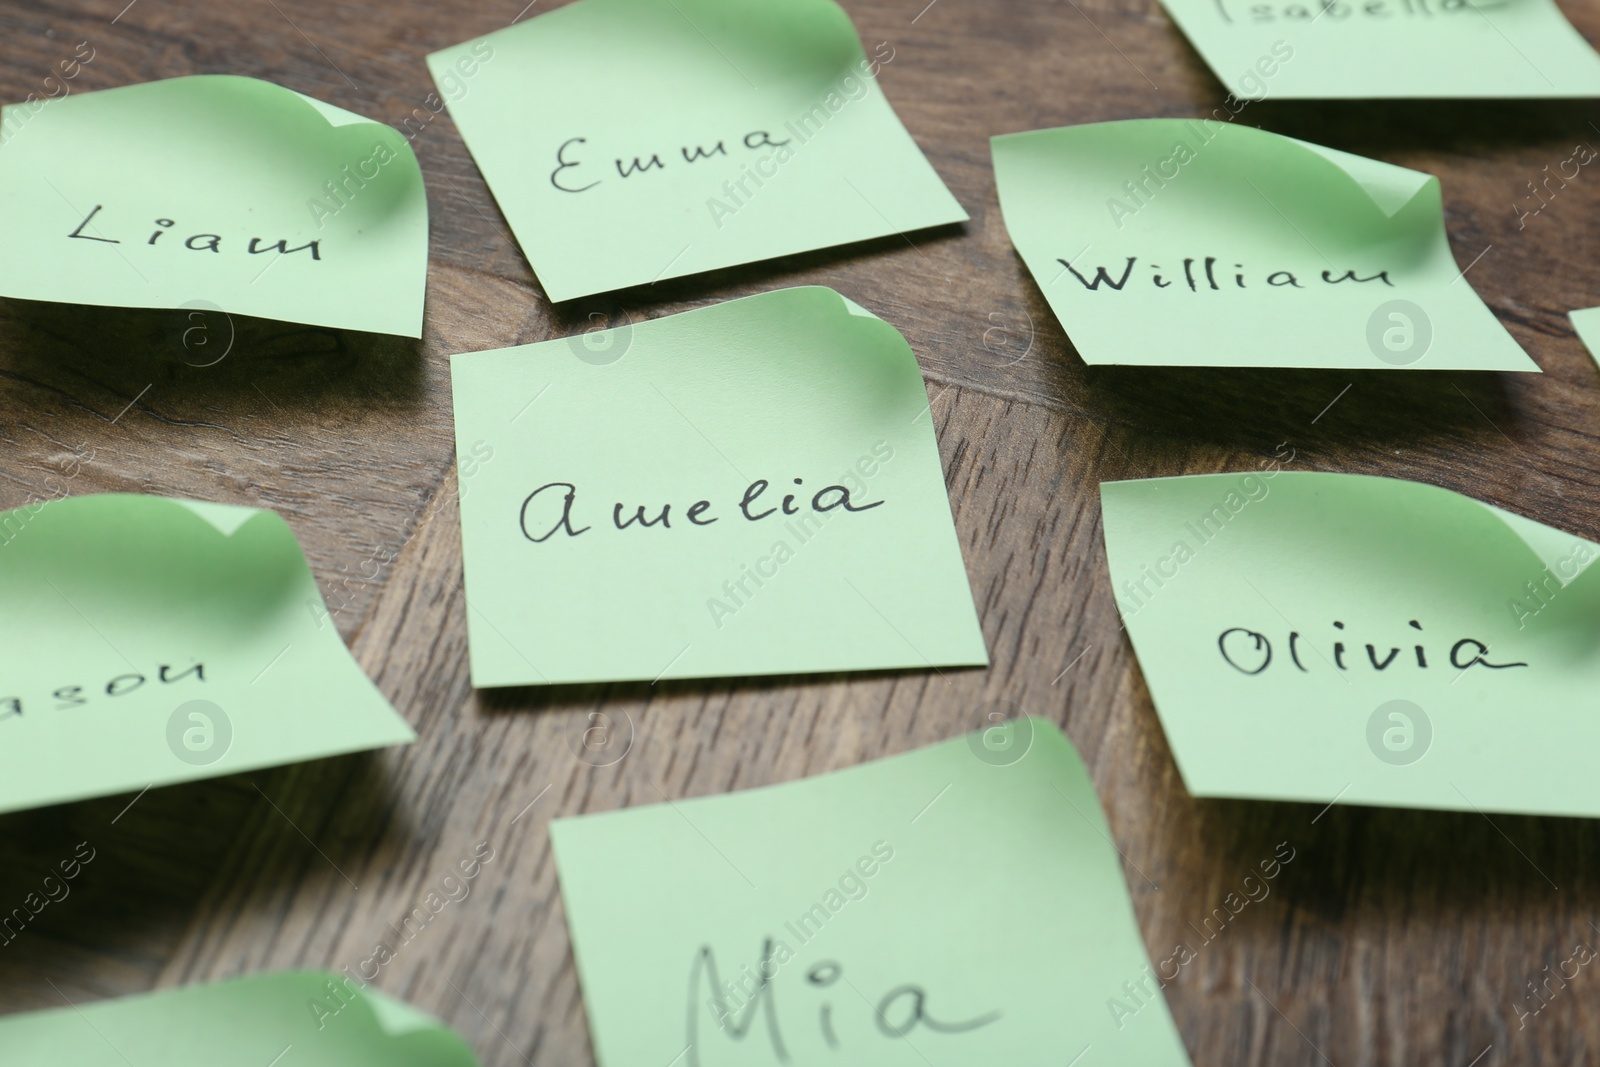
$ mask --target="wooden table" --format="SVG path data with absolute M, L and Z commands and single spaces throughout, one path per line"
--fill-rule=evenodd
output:
M 992 134 L 1098 120 L 1208 114 L 1224 91 L 1152 0 L 849 0 L 862 39 L 894 47 L 880 80 L 902 119 L 970 214 L 968 225 L 706 275 L 552 309 L 523 259 L 447 113 L 416 137 L 434 223 L 426 334 L 421 344 L 270 323 L 242 324 L 233 355 L 213 368 L 190 367 L 173 341 L 176 315 L 0 301 L 0 505 L 23 505 L 76 468 L 70 491 L 149 491 L 271 507 L 288 518 L 359 661 L 420 734 L 410 748 L 165 789 L 0 818 L 0 909 L 17 904 L 81 840 L 97 852 L 70 895 L 0 952 L 0 1007 L 13 1012 L 276 968 L 352 965 L 480 839 L 497 849 L 468 899 L 449 908 L 383 970 L 376 984 L 439 1015 L 466 1035 L 488 1067 L 589 1062 L 588 1037 L 546 831 L 550 817 L 743 788 L 820 773 L 957 735 L 995 709 L 1055 718 L 1083 751 L 1108 812 L 1148 950 L 1165 958 L 1280 841 L 1297 850 L 1272 892 L 1203 948 L 1166 993 L 1196 1065 L 1523 1064 L 1591 1061 L 1600 1047 L 1599 978 L 1587 967 L 1535 1017 L 1525 984 L 1600 936 L 1600 822 L 1191 799 L 1182 787 L 1109 593 L 1097 499 L 1099 480 L 1249 468 L 1287 442 L 1296 469 L 1382 473 L 1440 484 L 1591 537 L 1600 535 L 1600 383 L 1564 312 L 1600 303 L 1600 169 L 1586 168 L 1539 214 L 1520 221 L 1513 206 L 1579 142 L 1600 143 L 1596 108 L 1579 104 L 1251 104 L 1239 120 L 1440 175 L 1455 258 L 1544 374 L 1086 369 L 1012 250 L 998 212 L 986 139 Z M 571 334 L 617 304 L 639 318 L 793 284 L 829 284 L 890 321 L 908 337 L 925 371 L 955 518 L 993 664 L 987 671 L 473 691 L 469 685 L 447 355 Z M 194 73 L 254 74 L 383 121 L 400 122 L 431 93 L 424 54 L 507 24 L 523 3 L 136 0 L 56 0 L 0 3 L 0 100 L 21 100 L 83 39 L 96 50 L 77 91 Z M 595 715 L 606 715 L 626 756 L 604 768 L 578 757 Z M 1580 30 L 1600 41 L 1600 8 L 1562 0 Z M 1507 732 L 1540 708 L 1507 708 Z M 1040 913 L 1073 907 L 1063 899 L 1025 902 Z

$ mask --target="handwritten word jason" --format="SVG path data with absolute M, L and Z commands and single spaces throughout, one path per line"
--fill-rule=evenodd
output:
M 67 236 L 70 238 L 122 245 L 122 239 L 104 236 L 99 222 L 94 219 L 103 209 L 103 205 L 97 204 Z M 313 260 L 320 260 L 319 240 L 313 240 L 290 249 L 286 240 L 280 239 L 263 247 L 264 238 L 252 237 L 245 249 L 250 254 L 276 252 L 283 254 L 309 250 Z M 190 251 L 222 253 L 223 236 L 215 233 L 196 233 L 182 240 L 182 247 Z M 175 220 L 168 218 L 158 218 L 153 221 L 154 230 L 143 244 L 153 246 L 176 225 Z M 173 247 L 175 239 L 162 247 Z
M 631 180 L 673 166 L 698 164 L 715 156 L 730 159 L 727 139 L 676 146 L 676 152 L 658 150 L 647 156 L 613 157 L 610 167 L 586 157 L 588 137 L 575 135 L 564 140 L 555 150 L 549 180 L 556 190 L 577 195 L 596 188 L 615 174 L 617 180 Z M 804 143 L 821 131 L 830 118 L 844 107 L 847 99 L 860 99 L 869 89 L 848 74 L 844 80 L 852 84 L 842 93 L 836 88 L 797 120 L 787 120 L 782 127 L 791 137 L 775 136 L 771 129 L 754 129 L 735 139 L 734 152 L 773 150 L 781 155 L 787 149 L 789 154 L 776 159 L 769 177 L 776 173 L 776 165 L 787 162 L 794 150 L 788 147 L 796 137 Z M 884 41 L 875 50 L 876 60 L 861 59 L 856 66 L 865 78 L 875 77 L 882 63 L 893 58 L 894 50 Z M 745 166 L 737 187 L 751 180 L 749 166 Z M 757 163 L 773 162 L 770 152 Z M 882 55 L 885 47 L 890 51 L 887 59 Z
M 931 995 L 923 986 L 908 982 L 889 988 L 867 1006 L 860 1005 L 861 993 L 854 990 L 846 1000 L 846 1006 L 870 1015 L 883 1038 L 904 1039 L 916 1035 L 961 1033 L 987 1026 L 1002 1018 L 998 1009 L 965 1018 L 936 1015 L 929 1005 Z M 781 1029 L 773 980 L 779 967 L 794 956 L 782 939 L 765 938 L 756 967 L 750 999 L 742 1010 L 735 1013 L 722 1004 L 717 1011 L 721 1033 L 738 1042 L 748 1036 L 765 1009 L 765 1030 L 773 1057 L 780 1064 L 791 1060 Z M 699 1067 L 700 1023 L 696 1004 L 709 988 L 713 1002 L 720 998 L 722 981 L 712 947 L 703 944 L 695 953 L 689 973 L 689 1006 L 686 1037 L 689 1067 Z M 821 996 L 842 977 L 843 965 L 836 960 L 823 960 L 810 967 L 803 976 L 804 986 Z M 829 1050 L 839 1050 L 843 1045 L 834 1023 L 834 1004 L 830 998 L 817 1005 L 817 1033 Z
M 1272 643 L 1265 634 L 1240 627 L 1232 627 L 1222 632 L 1217 639 L 1217 646 L 1225 662 L 1243 675 L 1261 675 L 1273 662 L 1274 651 Z M 1463 670 L 1476 665 L 1495 670 L 1529 666 L 1524 662 L 1491 662 L 1487 657 L 1490 646 L 1474 638 L 1466 637 L 1456 641 L 1450 648 L 1447 659 L 1453 668 Z M 1376 645 L 1365 644 L 1365 656 L 1372 670 L 1380 672 L 1397 663 L 1402 651 L 1401 646 L 1391 646 L 1381 658 Z M 1290 631 L 1286 643 L 1288 658 L 1300 672 L 1310 673 L 1302 656 L 1300 632 Z M 1351 668 L 1346 662 L 1347 646 L 1343 641 L 1336 641 L 1332 647 L 1331 666 L 1343 672 Z M 1423 643 L 1415 643 L 1412 647 L 1416 669 L 1429 669 L 1430 665 Z M 1313 647 L 1315 656 L 1311 664 L 1331 662 Z M 1407 624 L 1420 633 L 1424 627 L 1414 618 Z M 1333 627 L 1342 632 L 1346 629 L 1344 622 L 1333 621 Z
M 1202 259 L 1187 257 L 1182 260 L 1183 281 L 1191 292 L 1223 290 L 1228 271 L 1223 272 L 1224 282 L 1219 283 L 1216 267 L 1219 257 L 1206 256 Z M 1090 291 L 1099 291 L 1103 283 L 1109 290 L 1122 291 L 1131 279 L 1138 257 L 1129 256 L 1119 278 L 1115 278 L 1105 266 L 1096 265 L 1093 281 L 1077 270 L 1068 260 L 1058 258 L 1058 262 Z M 1386 285 L 1394 287 L 1387 270 L 1381 270 L 1366 277 L 1358 276 L 1354 270 L 1347 270 L 1337 277 L 1328 269 L 1319 272 L 1322 283 L 1335 285 L 1348 281 L 1364 283 L 1380 280 Z M 1266 275 L 1265 282 L 1270 287 L 1307 288 L 1291 270 L 1278 270 Z M 1159 289 L 1173 287 L 1176 283 L 1161 273 L 1164 268 L 1155 263 L 1149 263 L 1152 284 Z M 1244 264 L 1233 263 L 1232 284 L 1239 289 L 1248 288 Z
M 559 530 L 574 538 L 592 529 L 589 525 L 574 527 L 573 513 L 578 491 L 575 483 L 556 481 L 540 486 L 526 497 L 520 508 L 519 524 L 524 536 L 533 543 L 544 543 Z M 757 479 L 746 488 L 737 505 L 737 513 L 747 521 L 757 522 L 777 514 L 788 516 L 800 513 L 803 509 L 795 503 L 806 494 L 785 493 L 779 503 L 776 494 L 764 497 L 771 484 L 765 479 Z M 848 512 L 861 512 L 881 506 L 885 501 L 857 505 L 852 499 L 850 489 L 841 484 L 831 484 L 810 494 L 809 507 L 814 512 L 825 513 L 841 508 Z M 637 505 L 629 517 L 623 518 L 627 505 L 619 501 L 612 507 L 612 523 L 618 532 L 633 527 L 671 529 L 672 505 L 666 502 L 653 517 L 647 515 L 645 505 Z M 728 516 L 707 514 L 714 504 L 703 498 L 679 513 L 679 526 L 708 526 Z M 793 478 L 794 486 L 803 486 L 803 478 Z M 560 515 L 552 515 L 557 507 Z
M 144 674 L 135 671 L 116 675 L 100 686 L 64 685 L 53 690 L 51 696 L 56 702 L 53 708 L 60 709 L 88 705 L 91 697 L 122 697 L 141 689 L 150 679 Z M 189 667 L 178 670 L 169 664 L 161 664 L 156 675 L 162 684 L 173 684 L 193 675 L 197 681 L 205 681 L 203 663 L 196 663 Z M 0 697 L 0 719 L 24 715 L 24 700 L 18 696 Z

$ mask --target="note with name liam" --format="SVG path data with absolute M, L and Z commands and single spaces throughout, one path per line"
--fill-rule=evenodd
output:
M 1163 6 L 1239 104 L 1266 99 L 1600 98 L 1600 57 L 1550 0 L 1164 0 Z M 1293 60 L 1279 65 L 1272 58 L 1288 44 Z
M 1122 864 L 1086 769 L 1069 740 L 1047 719 L 1020 719 L 905 754 L 792 783 L 552 821 L 550 832 L 596 1059 L 602 1067 L 676 1062 L 683 1067 L 872 1065 L 876 1067 L 1063 1067 L 1089 1050 L 1094 1063 L 1187 1067 L 1188 1057 L 1159 990 L 1176 972 L 1152 970 L 1135 922 Z
M 427 58 L 441 94 L 547 296 L 557 301 L 966 220 L 966 215 L 904 129 L 878 84 L 879 73 L 896 55 L 888 41 L 875 44 L 869 57 L 842 7 L 830 0 L 581 0 Z
M 0 679 L 0 813 L 409 742 L 415 736 L 356 665 L 328 617 L 315 581 L 287 524 L 271 511 L 132 494 L 105 494 L 40 501 L 0 514 L 0 598 L 9 608 L 0 619 L 0 647 L 7 649 L 7 665 Z
M 1539 370 L 1462 278 L 1444 230 L 1439 181 L 1432 176 L 1248 127 L 1200 119 L 1142 119 L 1085 125 L 995 137 L 992 146 L 1000 203 L 1013 243 L 1086 363 L 1187 366 L 1419 369 Z
M 322 972 L 278 972 L 209 984 L 157 991 L 94 1003 L 63 1003 L 61 1007 L 0 1017 L 0 1048 L 5 1048 L 7 1067 L 131 1067 L 216 1067 L 221 1064 L 293 1065 L 297 1067 L 478 1067 L 478 1062 L 463 1039 L 431 1016 L 350 978 Z
M 807 287 L 771 292 L 658 319 L 512 349 L 455 355 L 452 364 L 472 678 L 480 686 L 987 665 L 987 657 L 954 527 L 925 387 L 910 347 L 893 327 L 827 288 Z
M 1432 485 L 1367 476 L 1271 470 L 1101 484 L 1112 589 L 1184 782 L 1194 795 L 1600 817 L 1591 764 L 1600 734 L 1593 707 L 1600 680 L 1600 571 L 1591 567 L 1600 545 Z
M 0 239 L 0 296 L 118 307 L 220 311 L 334 328 L 421 337 L 428 252 L 427 206 L 421 172 L 405 136 L 395 129 L 258 79 L 206 74 L 7 106 L 0 114 L 0 200 L 9 206 Z

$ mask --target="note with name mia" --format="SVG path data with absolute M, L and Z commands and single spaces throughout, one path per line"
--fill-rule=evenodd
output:
M 511 349 L 455 355 L 452 364 L 472 680 L 482 686 L 987 665 L 987 656 L 951 515 L 925 387 L 910 347 L 892 326 L 825 287 L 779 290 L 654 320 Z
M 91 1003 L 62 1003 L 61 1007 L 0 1017 L 0 1044 L 8 1067 L 131 1067 L 215 1067 L 220 1064 L 294 1065 L 298 1067 L 479 1067 L 471 1050 L 457 1034 L 420 1010 L 343 976 L 320 972 L 278 972 Z
M 548 296 L 557 301 L 966 220 L 966 216 L 893 112 L 877 80 L 896 52 L 888 41 L 864 49 L 845 11 L 832 0 L 580 0 L 495 33 L 428 56 L 429 67 L 452 116 Z
M 0 599 L 9 607 L 0 620 L 0 646 L 8 650 L 0 684 L 0 813 L 410 742 L 415 736 L 358 667 L 329 619 L 319 589 L 287 524 L 271 511 L 132 494 L 104 494 L 40 501 L 0 514 Z
M 1112 589 L 1184 782 L 1195 795 L 1600 817 L 1590 764 L 1600 733 L 1592 708 L 1600 679 L 1600 570 L 1592 569 L 1600 544 L 1434 486 L 1384 477 L 1272 470 L 1102 483 L 1104 525 Z
M 1164 7 L 1241 108 L 1248 102 L 1271 99 L 1467 98 L 1600 98 L 1600 57 L 1563 15 L 1555 0 L 1161 0 Z M 1287 42 L 1292 47 L 1293 61 L 1275 65 L 1273 51 Z
M 1189 1063 L 1136 926 L 1121 863 L 1088 773 L 1068 739 L 1047 719 L 1021 719 L 905 754 L 787 784 L 552 821 L 550 832 L 596 1059 L 602 1067 L 675 1062 L 682 1067 L 969 1067 L 974 1064 L 1062 1067 L 1092 1048 L 1084 1062 L 1184 1067 Z
M 0 296 L 118 307 L 216 311 L 350 330 L 421 337 L 428 250 L 427 204 L 420 170 L 405 136 L 395 129 L 264 81 L 207 74 L 9 105 L 0 114 L 0 197 L 9 207 L 0 235 Z
M 1439 182 L 1429 175 L 1243 126 L 1202 119 L 1134 119 L 1007 135 L 991 142 L 1000 202 L 1011 239 L 1086 364 L 1377 369 L 1539 370 L 1462 278 L 1444 230 Z

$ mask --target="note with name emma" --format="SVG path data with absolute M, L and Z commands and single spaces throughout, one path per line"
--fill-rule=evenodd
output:
M 1226 106 L 1268 99 L 1474 98 L 1600 98 L 1600 57 L 1550 0 L 1161 0 L 1164 7 L 1216 75 L 1234 94 Z M 1287 44 L 1293 59 L 1279 65 L 1272 60 Z
M 596 1059 L 602 1067 L 676 1062 L 681 1067 L 833 1067 L 968 1067 L 973 1064 L 1061 1067 L 1090 1051 L 1084 1062 L 1187 1067 L 1188 1060 L 1136 927 L 1121 864 L 1091 781 L 1071 742 L 1047 719 L 1020 719 L 902 755 L 797 782 L 551 822 L 550 832 Z
M 0 1017 L 0 1044 L 8 1067 L 131 1067 L 216 1067 L 220 1064 L 294 1065 L 298 1067 L 478 1067 L 478 1062 L 462 1038 L 433 1018 L 350 977 L 321 972 L 278 972 L 97 1002 L 65 1002 L 55 1008 Z
M 1366 476 L 1273 469 L 1252 472 L 1102 483 L 1104 526 L 1113 592 L 1183 779 L 1195 795 L 1600 817 L 1600 797 L 1589 769 L 1600 732 L 1592 707 L 1600 679 L 1600 570 L 1592 569 L 1600 544 L 1428 484 Z
M 531 266 L 551 300 L 557 301 L 966 220 L 966 216 L 893 112 L 877 78 L 896 53 L 887 41 L 865 50 L 844 10 L 832 0 L 581 0 L 427 58 L 436 84 Z
M 1143 119 L 1085 125 L 995 137 L 992 146 L 1000 203 L 1014 245 L 1086 363 L 1188 366 L 1408 369 L 1539 370 L 1463 279 L 1446 237 L 1437 178 L 1249 127 L 1202 119 Z
M 287 524 L 271 511 L 131 494 L 107 494 L 38 501 L 0 515 L 0 640 L 7 653 L 0 679 L 0 813 L 410 742 L 415 735 L 355 664 L 328 616 L 317 585 Z
M 480 686 L 987 665 L 987 656 L 952 519 L 924 383 L 911 349 L 893 327 L 827 288 L 809 287 L 776 291 L 653 320 L 512 349 L 455 355 L 452 364 L 472 678 Z
M 9 207 L 0 237 L 0 296 L 116 307 L 213 310 L 334 328 L 421 337 L 428 250 L 427 204 L 420 170 L 405 136 L 395 129 L 258 79 L 206 74 L 10 105 L 0 112 L 0 197 Z

